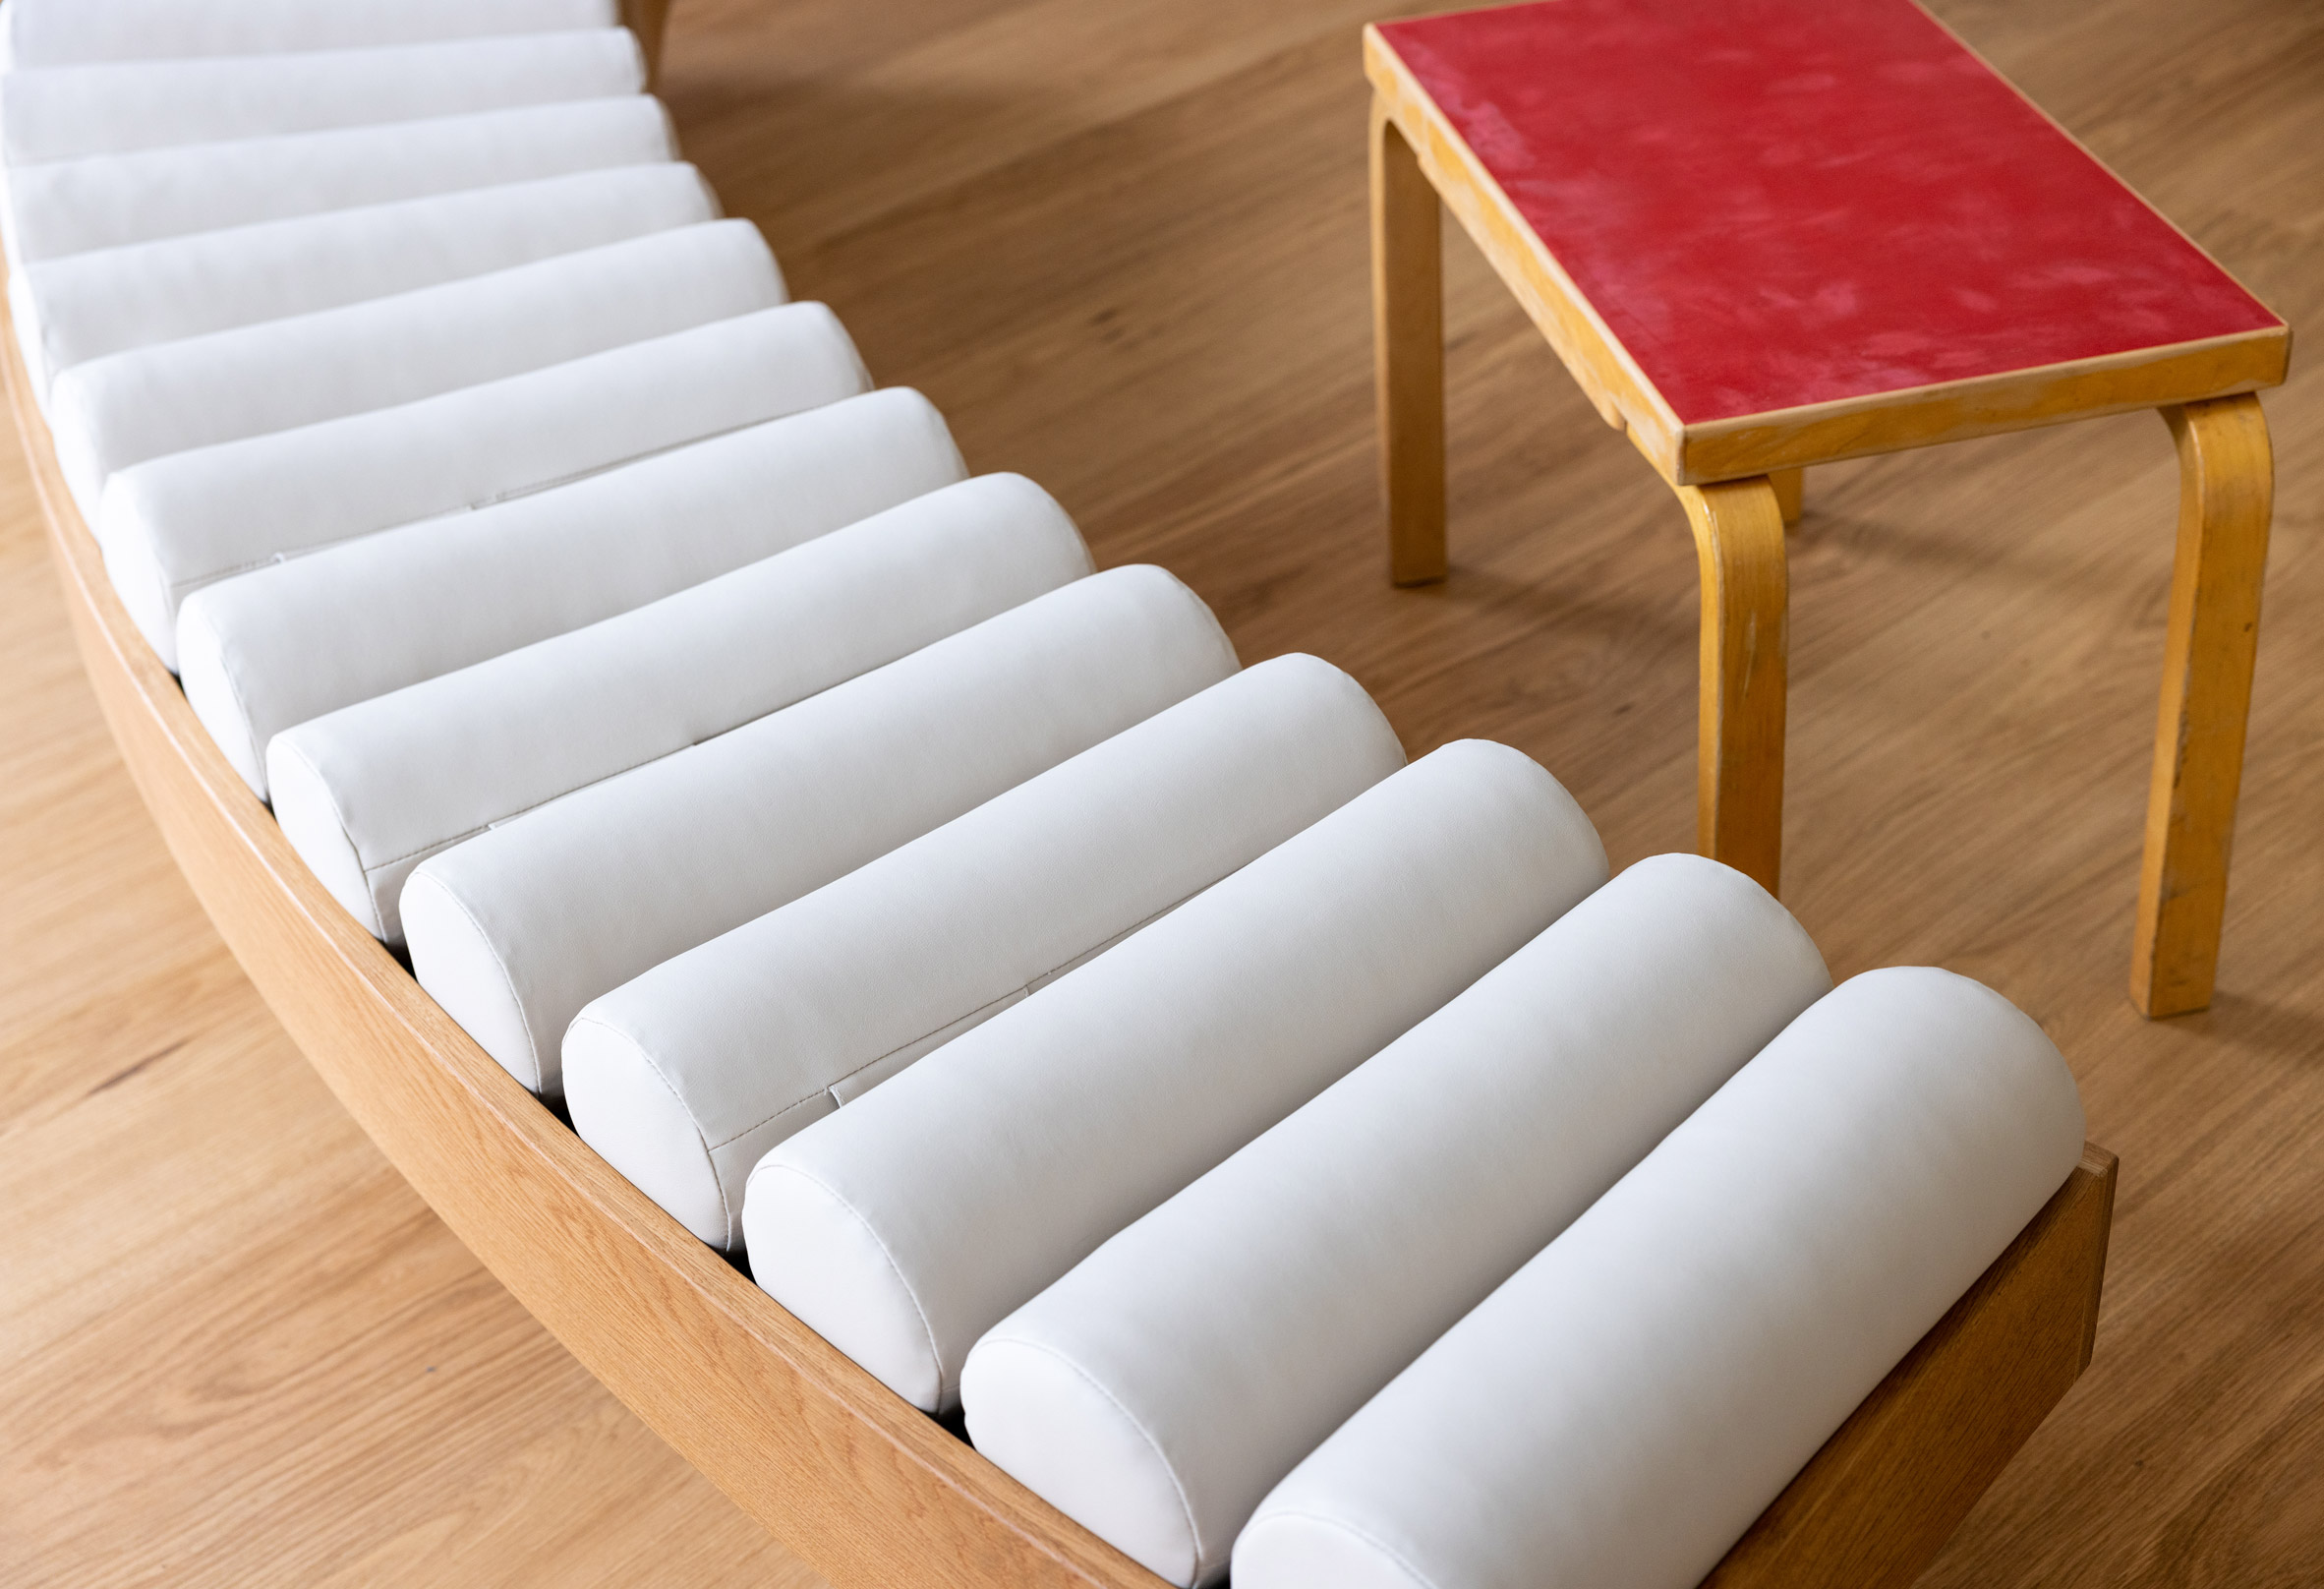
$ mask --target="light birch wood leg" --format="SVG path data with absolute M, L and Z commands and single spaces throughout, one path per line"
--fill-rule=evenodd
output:
M 2151 1019 L 2206 1008 L 2213 994 L 2245 736 L 2273 496 L 2272 449 L 2258 398 L 2245 394 L 2162 410 L 2177 441 L 2181 473 L 2181 497 L 2158 727 L 2136 922 L 2131 990 L 2134 1003 Z
M 1787 526 L 1796 525 L 1804 514 L 1805 468 L 1772 471 L 1768 477 L 1775 491 L 1783 522 Z
M 1787 572 L 1783 522 L 1775 488 L 1766 476 L 1742 481 L 1677 489 L 1698 539 L 1702 596 L 1698 826 L 1700 852 L 1752 876 L 1772 894 L 1779 888 L 1787 652 Z
M 1377 404 L 1382 491 L 1388 524 L 1390 577 L 1397 586 L 1428 583 L 1446 576 L 1445 444 L 1439 199 L 1382 100 L 1375 98 L 1371 112 L 1370 190 Z

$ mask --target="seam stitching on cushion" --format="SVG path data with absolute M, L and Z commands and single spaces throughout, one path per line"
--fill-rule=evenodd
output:
M 432 518 L 447 516 L 453 513 L 477 510 L 552 491 L 695 445 L 701 442 L 718 440 L 757 426 L 807 412 L 813 412 L 812 408 L 789 408 L 777 412 L 761 413 L 716 430 L 658 443 L 643 450 L 578 469 L 569 473 L 531 484 L 514 487 L 428 516 Z M 746 316 L 736 315 L 670 334 L 682 336 Z M 749 314 L 773 313 L 790 305 L 774 305 Z M 764 393 L 755 395 L 764 402 Z M 627 349 L 614 349 L 610 352 L 621 352 Z M 848 395 L 863 395 L 862 390 Z M 358 534 L 377 533 L 369 530 Z M 400 527 L 390 525 L 380 529 Z M 606 355 L 588 355 L 592 358 Z M 479 387 L 464 388 L 473 391 Z
M 244 562 L 218 572 L 194 575 L 168 580 L 168 590 L 173 595 L 182 590 L 189 592 L 242 573 L 297 559 L 322 552 L 415 526 L 436 523 L 475 511 L 478 504 L 464 503 L 427 513 L 418 518 L 352 531 L 296 548 L 279 550 L 263 558 Z
M 820 1088 L 805 1094 L 762 1119 L 730 1134 L 712 1146 L 714 1149 L 723 1148 L 761 1129 L 787 1114 L 811 1102 L 828 1091 L 828 1088 Z
M 528 1086 L 537 1095 L 545 1089 L 545 1079 L 539 1042 L 530 1023 L 529 1010 L 515 988 L 506 964 L 496 951 L 492 951 L 491 959 L 517 1013 L 533 1067 L 533 1080 Z M 491 952 L 492 940 L 464 900 L 444 884 L 433 885 L 450 903 Z
M 1194 1579 L 1200 1582 L 1207 1554 L 1200 1530 L 1176 1469 L 1153 1435 L 1107 1386 L 1093 1377 L 1082 1366 L 1047 1343 L 1013 1335 L 995 1335 L 986 1337 L 998 1343 L 1014 1345 L 1047 1355 L 1075 1375 L 1106 1400 L 1140 1437 L 1159 1461 L 1181 1508 L 1194 1552 Z
M 1020 987 L 1012 989 L 878 1055 L 866 1061 L 828 1083 L 821 1085 L 763 1118 L 738 1130 L 723 1140 L 718 1146 L 724 1147 L 811 1100 L 836 1086 L 961 1021 L 1014 997 L 1024 990 Z
M 1335 1529 L 1361 1541 L 1382 1554 L 1422 1589 L 1436 1589 L 1435 1581 L 1421 1571 L 1398 1551 L 1372 1534 L 1342 1519 L 1299 1508 L 1291 1508 L 1271 1514 L 1277 1517 L 1297 1517 L 1327 1528 Z
M 263 557 L 219 570 L 165 580 L 167 592 L 172 597 L 239 574 L 402 527 L 449 517 L 551 491 L 709 441 L 719 440 L 753 427 L 813 409 L 791 410 L 758 416 L 699 435 L 658 444 L 644 450 L 584 467 L 567 474 L 510 488 L 492 495 L 423 513 L 417 518 L 356 530 L 303 546 L 278 550 Z M 670 335 L 685 335 L 723 323 L 715 320 Z M 482 386 L 473 386 L 438 395 L 450 396 L 479 390 Z M 789 305 L 774 305 L 754 313 L 768 313 Z M 505 380 L 516 380 L 538 372 L 525 372 Z M 731 315 L 726 320 L 745 318 Z M 617 353 L 625 349 L 606 350 Z M 586 355 L 592 359 L 604 355 Z
M 173 598 L 213 583 L 298 556 L 308 549 L 294 549 L 233 565 L 224 569 L 182 577 L 165 579 L 165 592 Z
M 788 1173 L 806 1181 L 831 1199 L 853 1218 L 879 1251 L 912 1305 L 937 1371 L 937 1401 L 941 1405 L 948 1377 L 941 1350 L 921 1300 L 880 1233 L 851 1202 L 840 1194 L 820 1177 L 794 1165 L 775 1164 L 771 1173 Z M 750 1183 L 767 1164 L 763 1159 L 746 1180 L 745 1201 L 747 1206 Z
M 732 1247 L 736 1237 L 736 1214 L 728 1199 L 709 1144 L 704 1137 L 695 1114 L 667 1074 L 646 1047 L 627 1032 L 584 1014 L 577 1016 L 569 1028 L 587 1024 L 612 1034 L 627 1044 L 661 1083 L 685 1116 L 703 1149 L 705 1163 L 718 1190 L 726 1237 L 726 1246 Z
M 1136 933 L 1171 912 L 1216 883 L 1197 888 L 1108 938 L 1069 956 L 1019 985 L 893 1047 L 821 1086 L 753 1124 L 741 1128 L 721 1141 L 717 1146 L 723 1148 L 813 1099 L 820 1094 L 957 1024 L 1015 997 L 1030 997 L 1038 983 L 1057 974 L 1059 969 Z
M 361 862 L 368 881 L 374 874 L 385 871 L 406 861 L 428 858 L 470 838 L 476 837 L 489 830 L 489 823 L 487 827 L 470 829 L 447 840 L 431 842 L 414 851 L 375 863 Z
M 823 1089 L 847 1081 L 855 1076 L 963 1021 L 1010 1000 L 1027 994 L 1033 982 L 1040 979 L 1036 976 L 916 1036 L 899 1044 L 841 1075 Z
M 665 751 L 649 754 L 642 759 L 535 800 L 528 804 L 445 840 L 432 841 L 415 850 L 365 867 L 367 872 L 390 867 L 417 856 L 423 856 L 468 840 L 565 797 L 669 757 L 733 730 L 729 729 Z M 746 727 L 773 713 L 768 713 L 733 726 Z
M 1232 873 L 1232 869 L 1210 883 L 1201 885 L 1108 937 L 1065 959 L 1028 980 L 1024 987 L 1027 997 L 1048 979 L 1058 977 L 1067 966 L 1080 969 L 1075 963 L 1107 951 L 1171 913 Z

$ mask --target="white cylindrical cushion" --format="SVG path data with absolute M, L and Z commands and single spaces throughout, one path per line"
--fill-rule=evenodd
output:
M 545 488 L 699 439 L 860 393 L 869 380 L 846 333 L 825 305 L 797 304 L 771 309 L 407 404 L 163 457 L 117 472 L 107 482 L 95 523 L 109 575 L 149 643 L 174 670 L 176 608 L 192 590 L 242 571 L 352 537 Z
M 1676 854 L 1640 862 L 1585 900 L 1458 997 L 1183 1192 L 1120 1233 L 980 1340 L 961 1371 L 967 1430 L 980 1452 L 1172 1584 L 1212 1583 L 1224 1575 L 1235 1537 L 1270 1488 L 1423 1349 L 1539 1251 L 1831 985 L 1818 950 L 1788 913 L 1750 879 L 1712 860 Z
M 85 513 L 95 507 L 104 479 L 124 468 L 167 455 L 405 404 L 780 305 L 787 296 L 772 256 L 754 224 L 735 218 L 677 228 L 410 292 L 110 355 L 67 370 L 54 383 L 49 412 L 59 463 Z
M 1013 474 L 964 482 L 619 616 L 331 713 L 276 735 L 266 755 L 275 815 L 296 849 L 353 915 L 390 944 L 402 940 L 396 901 L 407 877 L 428 856 L 574 791 L 687 747 L 781 709 L 1088 574 L 1091 563 L 1074 523 L 1040 488 Z
M 1266 661 L 1162 712 L 786 907 L 667 962 L 584 1009 L 563 1043 L 566 1095 L 576 1130 L 614 1165 L 706 1242 L 735 1250 L 745 1180 L 767 1149 L 1310 825 L 1402 765 L 1400 744 L 1376 706 L 1350 677 L 1310 656 Z
M 255 793 L 265 797 L 264 748 L 281 730 L 627 611 L 961 480 L 965 469 L 941 416 L 918 392 L 894 387 L 716 437 L 506 502 L 379 531 L 202 588 L 185 600 L 177 623 L 178 661 L 188 702 Z
M 561 1093 L 560 1041 L 583 1005 L 668 959 L 806 894 L 1235 672 L 1233 651 L 1205 606 L 1163 570 L 1137 565 L 1085 578 L 791 707 L 544 807 L 433 857 L 414 873 L 399 903 L 415 972 L 423 986 L 497 1060 L 537 1091 Z
M 0 149 L 10 167 L 159 148 L 393 123 L 638 92 L 645 87 L 645 63 L 637 38 L 622 28 L 601 28 L 552 33 L 284 54 L 107 63 L 12 71 L 0 88 Z
M 942 1411 L 957 1402 L 959 1369 L 978 1337 L 1094 1250 L 1455 996 L 1604 881 L 1605 856 L 1596 833 L 1562 787 L 1521 752 L 1485 741 L 1460 741 L 1412 764 L 1138 933 L 776 1147 L 750 1176 L 742 1217 L 755 1277 L 776 1299 L 916 1407 Z
M 1307 1458 L 1263 1502 L 1233 1552 L 1236 1589 L 1507 1589 L 1557 1584 L 1612 1589 L 1692 1589 L 1839 1426 L 2009 1244 L 2073 1170 L 2083 1146 L 2083 1116 L 2071 1073 L 2038 1027 L 1991 990 L 1941 971 L 1903 968 L 1857 976 L 1809 1010 L 1548 1247 L 1443 1336 Z
M 43 392 L 56 372 L 107 355 L 408 292 L 718 218 L 718 204 L 692 165 L 665 162 L 626 166 L 274 221 L 76 255 L 28 266 L 11 283 L 18 313 L 34 322 L 28 351 Z
M 20 68 L 81 64 L 100 61 L 248 54 L 387 45 L 447 38 L 554 31 L 610 26 L 620 21 L 616 0 L 10 0 L 1 13 L 7 61 Z
M 248 224 L 610 167 L 670 160 L 675 150 L 668 120 L 660 103 L 647 95 L 629 95 L 408 123 L 172 148 L 125 156 L 102 156 L 18 168 L 7 174 L 11 267 L 84 252 Z

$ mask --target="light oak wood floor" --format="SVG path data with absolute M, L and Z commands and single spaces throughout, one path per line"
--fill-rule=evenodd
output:
M 1373 493 L 1359 25 L 1380 0 L 679 0 L 668 91 L 693 158 L 774 241 L 797 293 L 835 304 L 882 381 L 920 385 L 951 415 L 973 465 L 1033 475 L 1078 515 L 1104 562 L 1163 561 L 1216 606 L 1248 661 L 1298 648 L 1339 661 L 1378 695 L 1414 753 L 1472 734 L 1510 740 L 1549 765 L 1598 822 L 1618 864 L 1692 840 L 1695 558 L 1676 502 L 1588 408 L 1458 234 L 1448 234 L 1455 576 L 1443 588 L 1398 594 L 1384 584 Z M 1815 475 L 1795 552 L 1787 897 L 1840 972 L 1931 962 L 1987 979 L 2044 1022 L 2081 1077 L 2094 1135 L 2123 1159 L 2113 1262 L 2094 1368 L 1953 1541 L 1931 1585 L 2294 1585 L 2324 1579 L 2324 375 L 2270 394 L 2281 489 L 2220 997 L 2211 1012 L 2158 1027 L 2133 1015 L 2123 989 L 2176 495 L 2170 440 L 2141 415 L 1833 468 Z M 248 987 L 177 877 L 111 748 L 75 663 L 14 449 L 0 468 L 0 1571 L 10 1585 L 809 1584 L 816 1580 L 614 1403 L 477 1266 L 338 1109 Z M 2307 0 L 1938 0 L 1935 9 L 2298 326 L 2324 311 L 2324 9 Z

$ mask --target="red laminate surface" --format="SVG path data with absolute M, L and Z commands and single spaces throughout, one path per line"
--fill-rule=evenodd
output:
M 1695 424 L 2273 327 L 2278 320 L 1910 0 L 1552 0 L 1382 25 L 1382 34 L 1684 424 Z

